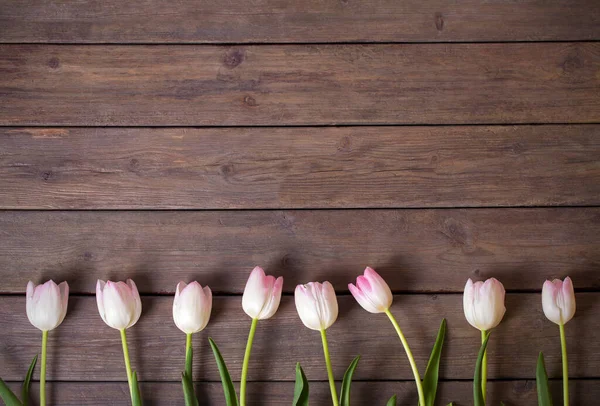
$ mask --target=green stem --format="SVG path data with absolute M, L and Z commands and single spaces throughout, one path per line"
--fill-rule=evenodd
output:
M 189 350 L 192 348 L 192 334 L 186 334 L 186 354 L 185 373 L 193 383 L 192 374 L 192 364 L 193 360 L 191 358 L 193 357 L 192 353 L 193 352 Z
M 484 403 L 486 399 L 487 374 L 487 348 L 486 350 L 483 357 L 482 364 L 482 392 Z M 482 345 L 484 341 L 485 341 L 487 332 L 485 331 L 487 330 L 481 330 L 481 335 Z
M 245 406 L 246 402 L 246 392 L 247 376 L 249 363 L 253 341 L 256 330 L 258 319 L 254 318 L 252 322 L 247 342 L 243 363 L 242 373 L 240 387 L 240 406 Z
M 338 406 L 339 404 L 337 392 L 335 384 L 333 372 L 331 362 L 329 351 L 327 338 L 326 334 L 326 330 L 320 330 L 322 340 L 323 350 L 326 363 L 327 371 L 332 400 L 334 406 Z
M 425 399 L 421 379 L 413 356 L 407 341 L 401 330 L 401 329 L 395 318 L 389 310 L 384 311 L 392 323 L 403 345 L 409 361 L 415 380 L 417 386 L 419 401 L 420 406 L 426 406 Z
M 133 388 L 133 378 L 128 348 L 126 334 L 126 329 L 121 329 L 120 331 L 122 343 L 124 357 L 127 374 L 127 376 L 132 404 L 134 403 Z
M 46 330 L 42 332 L 42 358 L 41 362 L 40 385 L 40 406 L 46 406 L 46 369 L 47 349 L 48 331 Z
M 564 406 L 569 406 L 569 395 L 568 372 L 568 364 L 567 355 L 566 338 L 565 333 L 564 324 L 559 325 L 560 329 L 561 347 L 562 354 L 563 384 L 563 390 Z

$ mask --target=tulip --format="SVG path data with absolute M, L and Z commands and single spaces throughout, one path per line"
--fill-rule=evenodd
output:
M 304 325 L 310 329 L 319 331 L 323 331 L 327 329 L 336 321 L 338 314 L 338 305 L 334 289 L 328 281 L 321 283 L 317 282 L 313 282 L 303 285 L 298 285 L 295 290 L 295 304 L 300 318 Z
M 36 286 L 33 282 L 29 281 L 26 289 L 26 310 L 27 316 L 31 324 L 42 331 L 42 354 L 40 380 L 40 405 L 45 406 L 46 402 L 46 367 L 48 331 L 54 329 L 60 325 L 64 319 L 66 315 L 68 303 L 69 289 L 67 282 L 63 282 L 57 285 L 54 281 L 50 280 L 43 284 Z
M 371 313 L 385 313 L 391 306 L 393 299 L 392 293 L 388 285 L 382 277 L 370 267 L 367 267 L 364 272 L 364 275 L 358 276 L 356 282 L 356 286 L 350 283 L 348 286 L 351 293 L 360 305 L 366 310 Z
M 242 306 L 245 313 L 253 319 L 263 320 L 272 317 L 279 307 L 282 292 L 283 282 L 283 277 L 276 278 L 270 275 L 266 275 L 263 269 L 257 266 L 252 271 L 247 282 L 243 295 L 242 302 Z
M 564 325 L 574 316 L 576 309 L 576 305 L 573 285 L 570 278 L 566 277 L 564 282 L 558 279 L 551 281 L 547 280 L 543 285 L 542 292 L 542 305 L 545 316 L 551 321 L 559 325 Z
M 142 308 L 140 296 L 136 285 L 133 280 L 127 279 L 126 283 L 121 281 L 117 282 L 97 280 L 96 295 L 98 309 L 101 317 L 109 327 L 120 330 L 125 363 L 130 391 L 132 404 L 139 402 L 139 395 L 137 386 L 134 382 L 134 372 L 131 367 L 126 336 L 126 330 L 134 325 L 139 319 L 141 314 Z
M 108 326 L 119 330 L 123 330 L 131 327 L 137 322 L 141 314 L 141 300 L 135 283 L 129 278 L 126 283 L 122 282 L 116 282 L 98 280 L 96 288 L 96 296 L 99 313 L 103 320 Z
M 278 309 L 281 298 L 283 283 L 283 277 L 276 278 L 271 275 L 266 275 L 263 269 L 257 266 L 252 270 L 245 287 L 242 299 L 242 307 L 246 314 L 252 318 L 251 325 L 246 348 L 243 362 L 240 386 L 240 406 L 245 406 L 246 402 L 246 398 L 247 376 L 250 356 L 258 320 L 264 320 L 272 317 Z
M 195 281 L 188 284 L 181 282 L 177 285 L 173 306 L 173 316 L 175 324 L 180 330 L 188 335 L 198 332 L 204 329 L 208 323 L 210 318 L 212 306 L 212 292 L 208 286 L 203 288 L 198 282 Z
M 295 302 L 298 314 L 304 325 L 310 329 L 320 331 L 330 388 L 331 395 L 334 406 L 339 405 L 331 363 L 327 339 L 326 330 L 336 321 L 338 314 L 338 304 L 333 286 L 327 281 L 322 283 L 316 282 L 310 282 L 304 285 L 298 285 L 295 290 Z
M 192 382 L 192 363 L 193 359 L 192 342 L 192 334 L 200 331 L 204 329 L 209 322 L 212 306 L 212 292 L 208 286 L 203 288 L 198 282 L 195 281 L 188 284 L 181 282 L 177 285 L 173 306 L 173 318 L 176 325 L 180 330 L 186 334 L 186 353 L 185 374 L 184 378 Z M 184 382 L 184 394 L 186 390 L 186 382 Z
M 576 304 L 573 284 L 570 277 L 565 277 L 564 282 L 558 279 L 551 281 L 547 280 L 543 285 L 542 292 L 542 306 L 545 316 L 551 321 L 559 325 L 561 344 L 563 375 L 563 398 L 565 406 L 569 406 L 568 371 L 568 362 L 567 355 L 566 338 L 564 325 L 574 316 L 576 309 Z
M 349 283 L 348 287 L 351 293 L 358 303 L 367 311 L 371 313 L 384 313 L 388 316 L 398 335 L 408 357 L 417 387 L 419 399 L 419 405 L 424 406 L 425 404 L 424 392 L 420 375 L 408 343 L 397 321 L 389 309 L 390 309 L 393 299 L 392 293 L 388 285 L 385 281 L 376 271 L 369 267 L 364 270 L 363 275 L 358 276 L 356 280 L 356 285 Z
M 470 278 L 466 283 L 463 296 L 463 305 L 465 317 L 470 324 L 481 331 L 481 337 L 482 343 L 484 342 L 488 331 L 495 327 L 501 322 L 506 310 L 504 303 L 505 299 L 505 290 L 501 282 L 494 278 L 490 278 L 484 282 L 479 281 L 474 283 Z M 484 401 L 486 396 L 487 374 L 487 352 L 485 350 L 482 363 L 482 390 Z
M 484 282 L 473 282 L 470 278 L 467 282 L 464 290 L 463 301 L 464 312 L 467 320 L 472 326 L 482 331 L 487 331 L 495 327 L 501 322 L 506 310 L 504 303 L 505 295 L 505 290 L 501 282 L 494 278 L 490 278 Z

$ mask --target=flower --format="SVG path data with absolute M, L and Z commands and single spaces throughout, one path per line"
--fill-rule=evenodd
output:
M 551 321 L 559 325 L 564 325 L 574 316 L 576 309 L 576 304 L 573 285 L 570 277 L 566 277 L 563 281 L 556 279 L 552 281 L 546 280 L 543 285 L 542 294 L 542 305 L 545 316 Z
M 303 285 L 298 285 L 295 290 L 295 302 L 298 314 L 304 325 L 309 328 L 315 330 L 325 330 L 331 326 L 336 320 L 338 315 L 338 305 L 334 289 L 328 281 L 321 283 L 317 282 L 313 282 Z
M 393 299 L 392 293 L 388 285 L 382 277 L 370 267 L 366 267 L 364 274 L 357 277 L 356 286 L 351 283 L 348 286 L 351 293 L 360 305 L 369 312 L 374 313 L 384 313 L 389 309 L 392 303 Z
M 121 281 L 117 282 L 97 280 L 96 297 L 99 312 L 104 322 L 109 326 L 115 329 L 121 330 L 126 329 L 132 326 L 138 321 L 141 314 L 142 307 L 139 293 L 135 284 L 131 279 L 127 279 L 126 283 Z
M 485 332 L 497 326 L 501 322 L 506 310 L 504 303 L 505 297 L 505 290 L 501 282 L 494 278 L 490 278 L 484 282 L 481 281 L 473 283 L 471 279 L 468 280 L 464 289 L 463 302 L 465 316 L 468 322 L 474 327 Z
M 43 331 L 53 330 L 61 324 L 66 315 L 68 303 L 69 289 L 67 282 L 63 282 L 57 285 L 54 281 L 50 280 L 43 284 L 36 286 L 33 282 L 29 281 L 26 289 L 26 312 L 29 320 L 33 326 Z
M 243 310 L 252 318 L 262 320 L 267 319 L 273 316 L 279 307 L 282 292 L 283 282 L 283 278 L 279 276 L 276 280 L 275 277 L 270 275 L 266 275 L 263 269 L 258 266 L 254 268 L 249 277 L 243 294 L 242 303 Z
M 209 322 L 212 306 L 212 292 L 208 286 L 203 288 L 198 282 L 195 281 L 188 284 L 181 282 L 177 285 L 173 306 L 173 318 L 175 323 L 180 330 L 187 334 L 192 334 L 203 330 Z

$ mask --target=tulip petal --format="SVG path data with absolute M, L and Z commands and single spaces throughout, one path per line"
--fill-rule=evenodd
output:
M 60 325 L 66 316 L 68 305 L 69 291 L 69 287 L 67 282 L 63 280 L 58 286 L 60 292 L 61 302 L 61 315 L 59 323 Z
M 139 319 L 141 315 L 142 309 L 142 305 L 140 296 L 136 285 L 134 281 L 130 279 L 127 279 L 127 284 L 131 290 L 131 293 L 133 297 L 134 305 L 134 313 L 133 318 L 127 328 L 128 328 L 136 324 Z
M 97 282 L 96 289 L 96 293 L 97 305 L 99 313 L 102 319 L 107 325 L 109 324 L 107 320 L 106 321 L 104 306 L 104 291 L 106 283 L 103 281 L 98 279 Z

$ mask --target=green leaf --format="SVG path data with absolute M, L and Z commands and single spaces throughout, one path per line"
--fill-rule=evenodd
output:
M 360 359 L 360 356 L 356 356 L 350 364 L 344 375 L 341 388 L 340 397 L 340 406 L 350 406 L 350 390 L 352 379 L 353 374 L 355 370 Z
M 396 406 L 397 398 L 396 394 L 395 396 L 394 394 L 388 401 L 386 404 L 386 406 Z
M 437 337 L 430 356 L 423 380 L 423 388 L 426 406 L 434 406 L 438 384 L 439 368 L 444 339 L 445 339 L 446 327 L 446 319 L 443 319 L 440 326 Z
M 536 380 L 538 400 L 538 406 L 552 406 L 552 401 L 551 396 L 548 385 L 548 377 L 546 371 L 543 354 L 544 353 L 540 352 L 537 363 L 536 374 Z
M 237 395 L 230 376 L 225 363 L 219 350 L 215 342 L 209 337 L 209 342 L 211 346 L 215 359 L 217 363 L 220 374 L 227 406 L 238 406 L 238 402 Z
M 133 370 L 132 377 L 132 406 L 142 406 L 142 403 L 140 394 L 139 385 L 137 377 L 137 373 Z
M 22 406 L 22 404 L 14 393 L 8 387 L 4 381 L 0 378 L 0 397 L 4 402 L 6 406 Z
M 487 333 L 479 351 L 475 369 L 473 384 L 474 404 L 476 406 L 485 406 L 485 401 L 483 397 L 482 386 L 482 367 L 483 359 L 487 345 L 491 333 Z
M 296 378 L 294 390 L 293 406 L 309 406 L 309 385 L 306 377 L 299 363 L 296 363 Z
M 185 405 L 188 406 L 199 406 L 199 403 L 196 397 L 194 392 L 193 383 L 187 373 L 183 372 L 182 375 L 182 384 L 184 393 Z
M 31 363 L 28 371 L 22 386 L 21 397 L 23 406 L 27 406 L 29 401 L 30 386 L 30 382 L 36 365 L 38 356 L 36 355 L 33 359 Z

